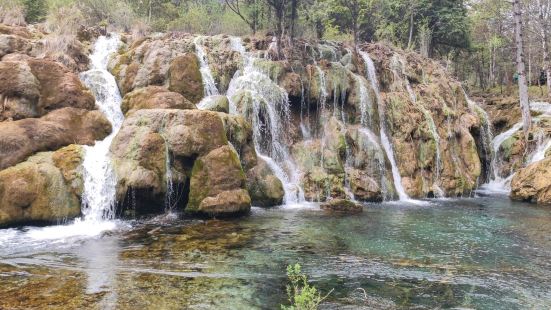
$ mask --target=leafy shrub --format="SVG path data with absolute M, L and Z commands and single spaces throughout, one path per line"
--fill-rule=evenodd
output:
M 47 6 L 46 0 L 24 0 L 26 16 L 25 18 L 28 23 L 33 23 L 40 22 L 44 20 L 47 14 L 48 7 Z
M 289 302 L 292 305 L 288 306 L 281 305 L 281 310 L 313 310 L 317 309 L 321 303 L 328 295 L 323 298 L 315 287 L 308 284 L 307 276 L 302 272 L 300 264 L 296 264 L 287 266 L 287 275 L 290 283 L 286 288 Z

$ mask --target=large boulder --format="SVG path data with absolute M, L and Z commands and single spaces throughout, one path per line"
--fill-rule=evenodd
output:
M 157 86 L 149 86 L 147 87 L 137 89 L 125 95 L 122 101 L 121 108 L 123 113 L 127 116 L 136 110 L 147 109 L 196 109 L 195 105 L 185 98 L 185 97 L 178 93 L 170 91 L 163 87 Z
M 74 143 L 91 145 L 97 140 L 101 140 L 107 136 L 111 131 L 111 125 L 102 113 L 96 110 L 91 111 L 73 108 L 62 108 L 54 111 L 41 118 L 31 118 L 10 122 L 0 122 L 0 169 L 4 169 L 8 167 L 24 161 L 27 157 L 37 152 L 44 151 L 52 151 Z
M 525 168 L 518 171 L 513 178 L 511 184 L 512 189 L 511 192 L 511 198 L 515 200 L 528 201 L 540 204 L 551 205 L 551 157 L 544 158 L 545 159 L 530 165 Z
M 186 212 L 191 213 L 198 213 L 212 215 L 227 215 L 246 212 L 250 210 L 251 203 L 251 199 L 246 189 L 246 178 L 239 161 L 238 155 L 232 147 L 228 145 L 216 149 L 203 156 L 199 157 L 194 164 L 191 177 L 189 200 L 186 208 Z
M 202 213 L 212 215 L 227 215 L 245 211 L 247 203 L 250 208 L 250 198 L 241 191 L 245 189 L 245 177 L 237 155 L 229 146 L 224 125 L 217 112 L 195 110 L 150 109 L 137 111 L 128 116 L 111 146 L 111 150 L 115 171 L 118 177 L 117 198 L 124 208 L 134 207 L 136 213 L 146 213 L 160 211 L 148 209 L 154 206 L 163 208 L 170 192 L 175 191 L 175 200 L 170 207 L 184 209 L 191 213 Z M 202 180 L 198 175 L 208 175 L 209 179 Z
M 283 203 L 284 191 L 282 182 L 274 174 L 264 159 L 258 158 L 258 164 L 246 172 L 247 180 L 247 186 L 253 205 L 257 206 L 266 207 L 281 205 Z
M 168 74 L 168 86 L 169 90 L 180 93 L 192 102 L 196 104 L 203 98 L 204 94 L 203 82 L 197 57 L 194 53 L 189 53 L 175 57 L 170 64 Z
M 229 101 L 227 97 L 225 96 L 220 95 L 218 96 L 213 96 L 205 98 L 198 104 L 198 109 L 213 111 L 225 113 L 229 113 Z
M 95 108 L 95 100 L 92 94 L 81 82 L 78 77 L 62 65 L 53 61 L 28 58 L 23 61 L 0 61 L 0 97 L 3 102 L 3 107 L 0 113 L 0 120 L 9 119 L 15 120 L 33 117 L 40 117 L 53 110 L 68 107 L 78 108 L 91 110 Z
M 0 171 L 0 226 L 9 226 L 27 223 L 58 223 L 68 219 L 74 218 L 80 215 L 80 195 L 82 191 L 82 175 L 81 166 L 83 158 L 82 147 L 72 145 L 54 152 L 45 152 L 36 154 L 24 162 L 4 170 Z

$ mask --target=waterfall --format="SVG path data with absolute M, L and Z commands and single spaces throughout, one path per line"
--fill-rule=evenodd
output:
M 528 163 L 529 164 L 531 164 L 544 159 L 546 154 L 549 149 L 551 149 L 551 139 L 547 140 L 547 142 L 544 142 L 544 139 L 543 134 L 538 140 L 538 145 L 535 151 L 532 155 Z
M 364 127 L 359 129 L 359 133 L 366 138 L 369 145 L 375 152 L 375 159 L 378 171 L 380 174 L 381 191 L 383 199 L 384 200 L 388 199 L 387 179 L 386 174 L 386 170 L 385 159 L 384 155 L 383 150 L 375 134 L 369 129 Z
M 258 156 L 266 161 L 274 173 L 283 183 L 285 193 L 284 204 L 292 204 L 304 201 L 304 194 L 300 185 L 300 173 L 291 158 L 287 144 L 287 135 L 290 125 L 290 106 L 288 95 L 285 90 L 271 80 L 269 76 L 259 68 L 255 66 L 255 56 L 251 53 L 247 53 L 238 38 L 233 38 L 231 45 L 234 50 L 240 52 L 244 60 L 244 67 L 235 74 L 229 85 L 227 95 L 230 102 L 230 114 L 241 114 L 252 120 L 253 139 Z M 251 105 L 240 110 L 234 99 L 241 93 L 247 96 Z
M 209 66 L 207 56 L 201 42 L 202 37 L 196 37 L 194 40 L 195 49 L 200 65 L 200 72 L 202 77 L 204 88 L 204 93 L 205 97 L 216 95 L 220 95 L 217 88 Z
M 364 81 L 360 76 L 354 75 L 357 85 L 360 104 L 360 114 L 361 112 L 360 122 L 362 126 L 372 128 L 372 114 L 373 108 L 371 105 L 371 100 L 370 100 L 367 86 Z
M 476 113 L 482 121 L 481 131 L 482 141 L 482 147 L 486 157 L 486 164 L 489 158 L 490 165 L 486 175 L 486 180 L 490 180 L 496 173 L 493 168 L 492 163 L 496 155 L 493 151 L 491 145 L 493 138 L 493 133 L 491 127 L 491 123 L 488 115 L 486 111 L 479 106 L 476 102 L 470 99 L 463 88 L 464 97 L 468 104 L 469 109 L 472 113 Z
M 383 148 L 391 164 L 392 175 L 396 191 L 402 201 L 410 199 L 403 187 L 400 173 L 396 163 L 392 146 L 386 132 L 386 128 L 384 106 L 380 93 L 377 77 L 375 66 L 369 55 L 365 52 L 359 52 L 364 61 L 367 72 L 367 78 L 371 83 L 372 88 L 375 92 L 378 108 L 380 124 L 380 135 Z
M 121 127 L 124 117 L 120 108 L 121 96 L 114 77 L 107 70 L 108 57 L 116 52 L 120 43 L 120 39 L 116 34 L 109 37 L 102 36 L 98 38 L 90 57 L 93 69 L 82 73 L 80 77 L 83 82 L 95 95 L 97 105 L 101 111 L 112 124 L 112 133 L 102 141 L 96 141 L 95 146 L 84 146 L 85 154 L 83 163 L 84 175 L 84 188 L 82 199 L 84 221 L 99 221 L 103 219 L 113 219 L 115 214 L 116 177 L 112 168 L 109 156 L 109 148 L 113 139 Z
M 483 189 L 488 191 L 505 192 L 510 192 L 510 182 L 515 173 L 504 176 L 500 175 L 500 167 L 502 163 L 500 161 L 499 152 L 501 145 L 515 134 L 522 129 L 523 124 L 520 122 L 515 124 L 509 129 L 501 133 L 491 140 L 491 147 L 493 152 L 493 156 L 491 161 L 492 173 L 492 177 L 487 184 L 484 184 Z M 527 165 L 545 159 L 545 154 L 551 147 L 551 139 L 545 140 L 545 136 L 542 131 L 538 138 L 538 143 L 536 148 L 533 153 L 528 156 Z M 541 115 L 533 118 L 535 124 L 543 117 L 547 117 L 551 116 L 551 104 L 544 102 L 530 102 L 530 110 L 533 112 L 540 113 Z

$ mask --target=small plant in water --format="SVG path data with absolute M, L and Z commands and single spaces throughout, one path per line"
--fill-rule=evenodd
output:
M 290 284 L 286 287 L 289 303 L 290 301 L 290 306 L 281 305 L 281 310 L 316 310 L 320 304 L 332 291 L 323 298 L 315 286 L 310 286 L 306 275 L 302 272 L 300 264 L 296 264 L 287 266 L 287 274 Z

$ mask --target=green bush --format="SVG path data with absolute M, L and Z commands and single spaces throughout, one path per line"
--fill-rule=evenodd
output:
M 47 14 L 48 9 L 47 5 L 46 0 L 24 0 L 24 4 L 26 13 L 26 21 L 29 23 L 33 23 L 42 22 L 45 18 Z
M 313 310 L 317 309 L 321 303 L 327 296 L 323 297 L 321 295 L 318 291 L 315 286 L 310 286 L 306 275 L 302 272 L 300 264 L 296 264 L 287 266 L 287 276 L 290 282 L 290 284 L 286 287 L 289 303 L 290 301 L 290 306 L 281 305 L 281 310 Z

